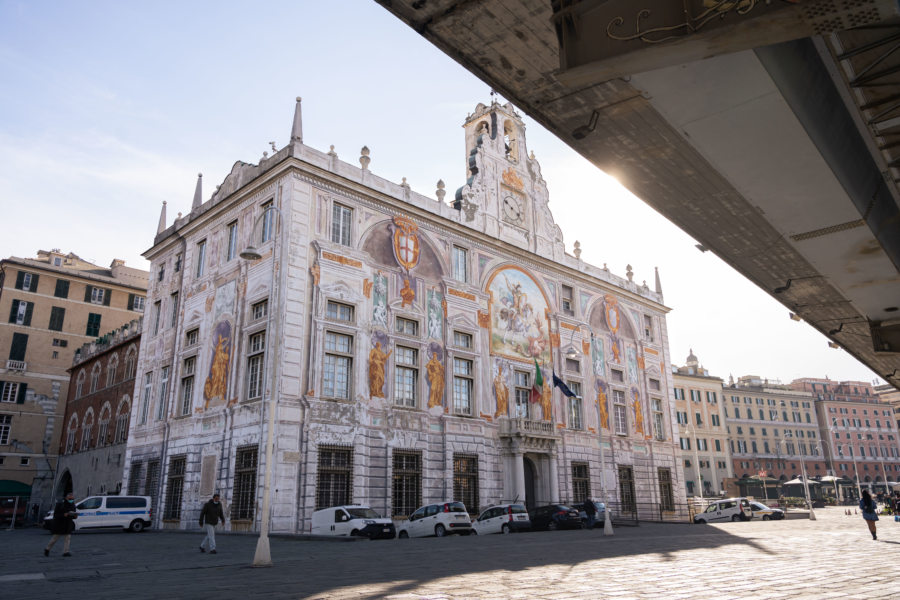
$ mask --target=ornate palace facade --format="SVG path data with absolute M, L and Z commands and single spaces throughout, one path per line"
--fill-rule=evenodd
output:
M 446 202 L 444 182 L 438 182 L 435 200 L 369 172 L 369 149 L 362 148 L 358 167 L 303 145 L 299 98 L 289 145 L 254 165 L 238 162 L 209 200 L 203 203 L 199 181 L 192 210 L 167 227 L 164 214 L 153 246 L 145 255 L 153 263 L 125 472 L 129 492 L 155 495 L 164 527 L 192 527 L 202 502 L 216 490 L 224 494 L 233 530 L 259 528 L 264 484 L 268 410 L 275 410 L 271 526 L 274 531 L 309 531 L 310 515 L 316 509 L 353 501 L 401 519 L 425 502 L 459 499 L 473 512 L 492 503 L 517 500 L 531 505 L 601 498 L 656 516 L 684 502 L 683 475 L 673 425 L 672 381 L 662 294 L 657 278 L 655 289 L 584 263 L 577 242 L 570 256 L 548 206 L 548 192 L 537 161 L 526 151 L 524 125 L 510 105 L 479 105 L 465 123 L 467 182 Z M 261 258 L 240 258 L 241 250 L 251 245 Z

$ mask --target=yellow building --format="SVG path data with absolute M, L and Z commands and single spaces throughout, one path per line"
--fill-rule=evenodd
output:
M 64 412 L 71 366 L 75 350 L 99 337 L 102 332 L 110 331 L 130 322 L 143 312 L 149 275 L 147 271 L 126 267 L 123 260 L 114 260 L 108 269 L 83 260 L 75 254 L 52 251 L 38 251 L 36 258 L 9 257 L 0 261 L 0 315 L 9 316 L 0 322 L 0 352 L 5 353 L 5 360 L 0 361 L 0 496 L 4 482 L 17 482 L 31 486 L 32 504 L 48 501 L 56 464 L 61 431 L 60 422 Z M 87 389 L 105 385 L 99 379 L 83 382 Z

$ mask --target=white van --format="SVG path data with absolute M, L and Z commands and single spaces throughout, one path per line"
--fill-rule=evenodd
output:
M 152 513 L 151 499 L 147 496 L 91 496 L 76 503 L 77 517 L 74 522 L 76 531 L 84 529 L 109 528 L 120 528 L 134 532 L 140 532 L 151 525 Z M 51 510 L 45 517 L 44 528 L 52 528 L 53 511 Z
M 704 511 L 694 516 L 693 523 L 708 523 L 730 521 L 746 521 L 753 518 L 752 508 L 748 499 L 743 497 L 738 497 L 712 501 Z
M 337 506 L 313 512 L 312 520 L 312 535 L 341 536 L 361 536 L 373 539 L 393 539 L 396 533 L 394 524 L 391 519 L 382 517 L 369 507 L 358 505 L 350 505 L 346 506 Z

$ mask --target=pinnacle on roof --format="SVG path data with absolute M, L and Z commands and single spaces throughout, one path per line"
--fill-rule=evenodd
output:
M 192 211 L 198 209 L 202 204 L 202 173 L 198 173 L 198 177 L 195 189 L 192 205 Z

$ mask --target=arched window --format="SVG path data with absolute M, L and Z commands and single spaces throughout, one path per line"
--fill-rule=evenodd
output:
M 117 353 L 114 353 L 110 358 L 107 365 L 106 387 L 112 386 L 115 382 L 118 364 L 119 361 Z
M 100 375 L 102 368 L 99 363 L 95 363 L 92 369 L 91 378 L 90 389 L 90 393 L 96 392 L 99 388 Z
M 66 454 L 70 454 L 74 451 L 75 437 L 78 426 L 78 418 L 77 414 L 73 414 L 70 418 L 67 428 L 66 444 L 65 451 Z
M 92 430 L 94 422 L 94 413 L 92 407 L 87 409 L 82 427 L 80 447 L 80 451 L 90 450 L 92 437 Z
M 108 429 L 111 413 L 111 407 L 108 401 L 101 408 L 98 426 L 98 434 L 96 447 L 102 447 L 108 445 L 110 441 L 109 436 Z
M 123 443 L 127 440 L 128 430 L 128 425 L 130 414 L 130 398 L 126 394 L 120 402 L 117 411 L 114 443 Z
M 77 399 L 83 396 L 83 387 L 86 376 L 84 369 L 79 371 L 76 380 L 76 385 L 74 398 Z
M 137 353 L 134 345 L 131 345 L 126 352 L 125 363 L 125 372 L 124 379 L 127 380 L 135 378 L 136 357 Z

